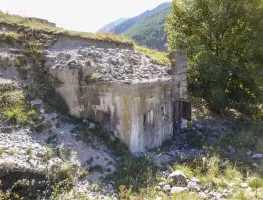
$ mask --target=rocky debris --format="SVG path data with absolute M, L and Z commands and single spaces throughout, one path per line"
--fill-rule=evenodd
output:
M 171 173 L 168 177 L 168 179 L 172 179 L 173 180 L 173 184 L 176 186 L 187 186 L 188 184 L 186 176 L 181 172 L 179 171 L 175 171 Z
M 56 113 L 50 113 L 48 114 L 44 112 L 45 105 L 41 99 L 36 99 L 31 101 L 31 103 L 37 111 L 38 117 L 43 119 L 43 127 L 48 127 L 48 129 L 38 132 L 32 132 L 29 128 L 13 125 L 0 124 L 0 148 L 2 152 L 0 156 L 0 179 L 4 174 L 8 181 L 4 183 L 7 188 L 10 181 L 11 181 L 10 177 L 16 177 L 16 173 L 27 175 L 32 168 L 38 174 L 42 174 L 45 170 L 50 169 L 55 165 L 59 165 L 66 162 L 75 166 L 76 166 L 78 171 L 92 167 L 102 168 L 100 171 L 89 172 L 88 176 L 81 180 L 77 179 L 74 182 L 73 189 L 77 191 L 81 190 L 86 193 L 93 194 L 94 198 L 89 199 L 96 199 L 99 193 L 100 199 L 105 199 L 110 195 L 111 199 L 116 199 L 117 194 L 113 187 L 108 185 L 102 185 L 100 190 L 96 192 L 91 192 L 91 187 L 93 183 L 101 182 L 102 178 L 115 171 L 115 162 L 106 146 L 93 142 L 94 147 L 89 147 L 84 143 L 76 139 L 71 131 L 76 127 L 67 120 L 63 121 L 64 117 L 60 119 Z M 87 127 L 96 128 L 96 125 L 87 121 Z M 5 169 L 10 169 L 15 166 L 15 174 L 9 170 L 7 175 Z M 88 165 L 87 160 L 91 160 L 92 157 L 92 160 Z M 57 122 L 61 125 L 56 126 Z M 3 166 L 4 171 L 1 170 Z M 48 140 L 51 143 L 47 143 Z M 61 152 L 64 152 L 62 156 Z
M 54 70 L 61 72 L 65 70 L 82 70 L 83 77 L 96 75 L 97 81 L 114 83 L 133 84 L 150 82 L 163 81 L 171 81 L 173 77 L 169 75 L 169 68 L 161 65 L 154 64 L 148 57 L 133 50 L 121 49 L 116 48 L 116 49 L 103 48 L 87 47 L 89 48 L 71 49 L 63 51 L 45 51 L 46 60 L 45 67 L 50 69 L 51 71 Z
M 189 191 L 193 192 L 197 192 L 201 191 L 201 188 L 199 184 L 201 183 L 199 182 L 195 182 L 191 180 L 188 182 L 187 189 L 188 187 Z
M 193 176 L 190 180 L 191 182 L 199 184 L 201 181 L 198 179 L 194 177 Z
M 181 157 L 190 158 L 198 157 L 198 156 L 202 155 L 202 150 L 200 149 L 183 148 L 178 147 L 178 146 L 176 143 L 172 145 L 167 151 L 159 153 L 157 152 L 148 152 L 147 155 L 155 161 L 156 165 L 161 167 L 162 164 L 169 163 L 181 158 Z
M 9 51 L 10 53 L 15 54 L 19 54 L 23 53 L 23 50 L 21 49 L 10 48 Z

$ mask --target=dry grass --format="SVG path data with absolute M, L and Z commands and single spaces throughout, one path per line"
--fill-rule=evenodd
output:
M 47 31 L 51 32 L 55 34 L 63 34 L 71 36 L 76 36 L 84 38 L 92 39 L 102 41 L 114 43 L 119 44 L 134 45 L 134 41 L 125 37 L 114 34 L 104 34 L 96 33 L 96 34 L 85 32 L 79 32 L 68 30 L 64 30 L 64 29 L 53 26 L 47 23 L 43 23 L 37 20 L 31 18 L 27 18 L 16 15 L 12 15 L 1 12 L 0 13 L 0 24 L 3 23 L 11 25 L 16 25 L 21 26 L 35 30 L 40 30 Z
M 156 50 L 149 49 L 144 47 L 139 46 L 135 46 L 135 49 L 139 52 L 146 55 L 151 59 L 155 61 L 155 62 L 159 64 L 166 65 L 170 66 L 171 65 L 170 61 L 167 56 L 166 54 L 168 53 L 164 52 L 160 52 Z

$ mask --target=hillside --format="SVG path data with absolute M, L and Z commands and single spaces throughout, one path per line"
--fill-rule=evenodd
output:
M 64 35 L 78 37 L 85 39 L 89 39 L 104 42 L 106 42 L 118 44 L 132 46 L 135 44 L 132 40 L 126 38 L 119 35 L 111 34 L 107 34 L 97 33 L 95 34 L 87 32 L 79 32 L 70 30 L 66 30 L 61 28 L 56 27 L 53 23 L 42 23 L 46 21 L 47 20 L 42 20 L 34 18 L 26 18 L 16 15 L 12 15 L 6 14 L 0 11 L 0 23 L 3 24 L 13 26 L 19 26 L 23 28 L 24 29 L 31 29 L 35 31 L 36 32 L 40 32 L 40 31 L 48 33 L 46 34 L 60 35 Z
M 168 2 L 166 3 L 160 4 L 160 5 L 153 9 L 152 10 L 148 10 L 143 13 L 139 15 L 129 19 L 123 22 L 109 31 L 109 32 L 113 33 L 120 34 L 126 31 L 133 26 L 138 22 L 143 19 L 152 15 L 170 6 L 172 4 Z
M 167 40 L 166 35 L 164 29 L 164 25 L 166 21 L 166 18 L 169 13 L 171 8 L 170 7 L 166 7 L 166 8 L 157 13 L 154 14 L 141 20 L 129 29 L 123 33 L 123 35 L 133 39 L 138 45 L 145 46 L 152 49 L 157 49 L 161 51 L 165 51 L 168 49 L 164 46 Z
M 108 24 L 104 26 L 97 31 L 99 33 L 108 33 L 112 30 L 111 29 L 117 26 L 123 22 L 127 20 L 127 18 L 119 18 L 119 19 Z
M 144 153 L 131 154 L 118 138 L 118 134 L 107 129 L 108 120 L 112 119 L 118 112 L 122 112 L 124 117 L 123 124 L 128 126 L 134 118 L 144 121 L 144 111 L 135 105 L 139 98 L 148 94 L 149 98 L 143 99 L 141 107 L 147 107 L 155 102 L 161 103 L 154 95 L 159 92 L 158 86 L 166 81 L 159 81 L 168 77 L 169 68 L 155 63 L 170 63 L 165 53 L 137 46 L 132 47 L 133 42 L 122 37 L 109 34 L 94 34 L 73 32 L 60 29 L 47 22 L 0 13 L 0 200 L 36 200 L 40 199 L 61 200 L 96 200 L 100 199 L 125 200 L 147 199 L 166 200 L 225 200 L 229 199 L 258 200 L 263 197 L 263 121 L 248 121 L 246 117 L 232 109 L 225 112 L 221 116 L 208 110 L 204 102 L 189 95 L 193 106 L 192 121 L 177 135 L 175 140 L 169 139 L 163 147 L 154 148 Z M 167 117 L 162 115 L 165 107 L 161 105 L 155 108 L 163 119 L 163 123 L 167 124 Z M 96 109 L 96 119 L 86 117 L 85 113 L 87 109 Z M 140 90 L 141 95 L 133 95 L 129 94 L 129 87 L 135 91 Z M 156 123 L 153 128 L 144 123 L 142 128 L 156 130 Z M 143 84 L 131 86 L 131 82 L 137 79 Z M 152 93 L 142 88 L 147 83 L 151 88 Z M 118 104 L 107 104 L 112 100 L 117 100 Z M 111 116 L 109 111 L 103 112 L 108 108 L 114 112 Z M 129 105 L 133 112 L 126 112 Z M 142 115 L 134 115 L 135 111 L 142 113 Z M 114 86 L 110 81 L 116 79 Z M 162 90 L 169 90 L 165 85 Z M 94 103 L 87 103 L 90 98 Z M 96 121 L 103 117 L 102 122 Z M 123 99 L 118 95 L 123 93 Z M 128 99 L 129 95 L 135 100 Z

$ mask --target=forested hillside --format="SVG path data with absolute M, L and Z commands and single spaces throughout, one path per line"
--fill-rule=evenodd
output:
M 167 39 L 164 29 L 164 25 L 166 21 L 167 16 L 171 10 L 170 6 L 150 16 L 142 20 L 141 20 L 129 29 L 123 33 L 123 35 L 133 39 L 139 45 L 145 46 L 149 48 L 161 50 L 159 51 L 166 51 L 167 49 L 165 46 Z
M 165 3 L 161 4 L 157 7 L 152 10 L 148 10 L 143 13 L 139 15 L 134 17 L 127 20 L 115 27 L 110 30 L 109 32 L 119 34 L 121 34 L 126 31 L 134 25 L 141 20 L 154 14 L 170 6 L 172 4 L 168 2 L 169 3 Z
M 119 19 L 108 24 L 99 29 L 97 32 L 102 33 L 107 33 L 111 31 L 111 29 L 112 29 L 116 26 L 127 20 L 127 18 L 119 18 Z
M 152 49 L 156 49 L 160 51 L 166 51 L 167 49 L 165 46 L 167 39 L 164 29 L 164 24 L 166 23 L 166 19 L 171 9 L 171 2 L 167 2 L 161 4 L 152 10 L 148 10 L 141 14 L 132 18 L 121 21 L 122 18 L 107 25 L 106 25 L 97 32 L 106 33 L 114 33 L 119 35 L 121 34 L 134 40 L 139 45 L 147 47 Z

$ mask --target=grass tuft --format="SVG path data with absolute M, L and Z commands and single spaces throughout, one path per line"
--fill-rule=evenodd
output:
M 135 49 L 139 52 L 146 55 L 147 56 L 151 59 L 155 61 L 158 64 L 171 66 L 170 60 L 168 58 L 165 52 L 161 52 L 154 50 L 149 49 L 144 47 L 139 46 L 135 46 Z
M 4 32 L 0 31 L 0 42 L 4 42 L 8 44 L 13 45 L 21 38 L 21 35 L 16 32 Z

